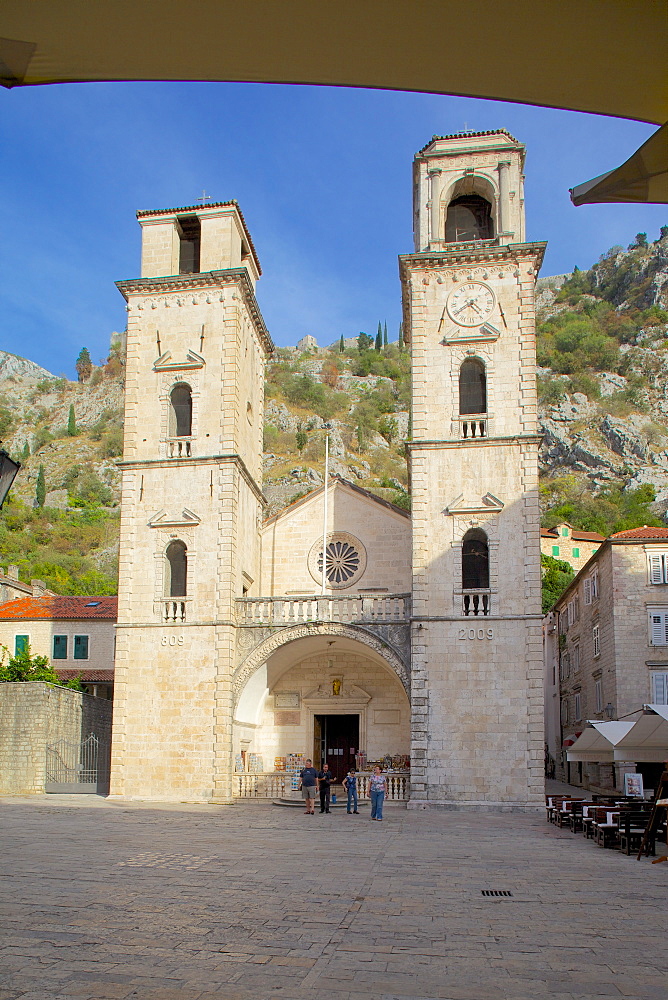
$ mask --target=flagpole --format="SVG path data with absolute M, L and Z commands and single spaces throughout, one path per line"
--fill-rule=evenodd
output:
M 327 537 L 328 509 L 328 488 L 329 466 L 329 436 L 327 435 L 325 439 L 325 472 L 323 502 L 323 547 L 322 570 L 322 581 L 321 594 L 324 595 L 326 590 L 326 559 Z

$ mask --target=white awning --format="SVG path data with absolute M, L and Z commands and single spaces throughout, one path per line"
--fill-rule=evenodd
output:
M 592 727 L 585 729 L 573 745 L 567 752 L 567 761 L 613 763 L 614 746 L 634 727 L 634 722 L 622 721 L 616 721 L 604 722 L 592 721 L 588 724 Z
M 649 705 L 645 707 L 650 710 L 636 721 L 630 731 L 614 745 L 613 756 L 615 761 L 658 762 L 668 760 L 668 705 Z

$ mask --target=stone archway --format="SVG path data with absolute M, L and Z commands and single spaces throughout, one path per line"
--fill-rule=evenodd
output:
M 305 623 L 276 630 L 259 642 L 239 665 L 232 676 L 233 699 L 236 704 L 243 689 L 250 678 L 266 661 L 271 655 L 283 646 L 301 639 L 316 636 L 332 636 L 348 639 L 362 644 L 379 655 L 400 681 L 410 702 L 410 668 L 392 647 L 376 634 L 362 627 L 337 623 Z

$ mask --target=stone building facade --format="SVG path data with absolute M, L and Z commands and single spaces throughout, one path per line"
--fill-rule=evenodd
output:
M 572 744 L 588 722 L 628 718 L 648 704 L 668 704 L 668 528 L 638 528 L 618 533 L 605 540 L 560 598 L 544 622 L 545 643 L 546 725 L 549 749 L 557 763 L 557 774 L 587 788 L 622 788 L 622 771 L 627 765 L 600 765 L 595 761 L 568 765 L 563 750 Z M 653 787 L 654 776 L 648 775 L 648 787 Z
M 64 683 L 78 676 L 88 694 L 111 700 L 113 693 L 117 598 L 112 596 L 64 596 L 47 593 L 40 596 L 16 598 L 0 605 L 0 644 L 12 655 L 29 646 L 32 655 L 47 656 L 53 668 Z
M 253 293 L 261 268 L 236 202 L 142 213 L 142 278 L 118 283 L 128 303 L 127 378 L 112 796 L 230 802 L 237 786 L 234 775 L 251 760 L 268 772 L 288 755 L 302 753 L 339 771 L 352 760 L 411 763 L 410 805 L 533 808 L 542 802 L 543 759 L 534 292 L 545 244 L 524 242 L 523 145 L 503 130 L 434 138 L 414 159 L 415 253 L 400 258 L 405 339 L 412 353 L 413 435 L 410 445 L 413 516 L 338 479 L 264 523 L 261 475 L 264 361 L 273 349 Z
M 604 540 L 604 536 L 595 532 L 579 531 L 566 522 L 562 522 L 551 528 L 540 528 L 541 554 L 566 562 L 578 573 L 598 549 Z

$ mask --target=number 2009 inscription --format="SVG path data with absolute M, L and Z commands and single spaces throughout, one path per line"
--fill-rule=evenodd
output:
M 459 640 L 488 640 L 493 639 L 494 633 L 492 628 L 477 628 L 460 628 L 458 636 Z

